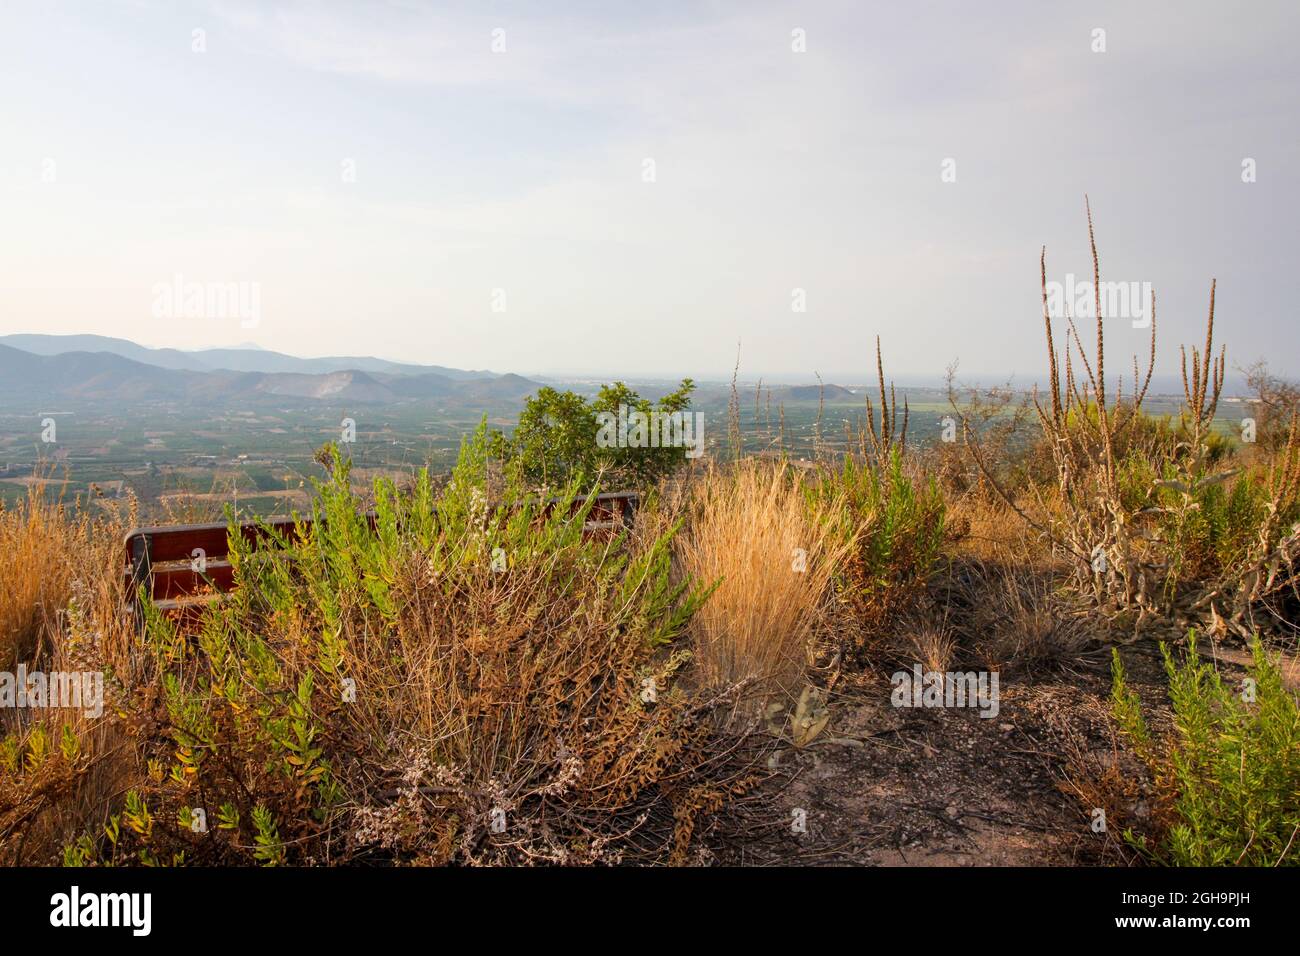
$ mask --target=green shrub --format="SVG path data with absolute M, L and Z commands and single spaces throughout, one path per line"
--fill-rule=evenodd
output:
M 1208 453 L 1196 459 L 1177 454 L 1174 447 L 1157 443 L 1144 447 L 1131 446 L 1117 469 L 1117 487 L 1120 504 L 1135 535 L 1149 542 L 1144 555 L 1167 605 L 1192 592 L 1221 586 L 1261 563 L 1300 517 L 1300 508 L 1293 497 L 1276 494 L 1281 484 L 1277 473 L 1287 462 L 1261 462 L 1231 470 L 1228 462 L 1214 465 L 1226 446 L 1211 442 Z M 1149 428 L 1168 430 L 1162 419 Z
M 1225 684 L 1217 670 L 1197 654 L 1195 631 L 1189 634 L 1189 649 L 1179 661 L 1161 644 L 1173 710 L 1173 730 L 1163 737 L 1151 733 L 1136 694 L 1128 687 L 1117 650 L 1113 658 L 1113 714 L 1151 774 L 1156 794 L 1151 833 L 1124 832 L 1126 840 L 1154 862 L 1176 866 L 1271 865 L 1300 863 L 1300 849 L 1294 842 L 1300 829 L 1300 712 L 1295 697 L 1285 688 L 1277 665 L 1256 640 L 1248 680 L 1240 689 Z
M 1121 460 L 1138 455 L 1149 461 L 1160 462 L 1185 457 L 1189 451 L 1192 434 L 1185 419 L 1176 421 L 1171 415 L 1153 415 L 1140 410 L 1135 412 L 1130 404 L 1120 404 L 1112 447 L 1115 458 Z M 1066 416 L 1067 429 L 1081 441 L 1092 441 L 1100 428 L 1098 405 L 1091 399 L 1083 409 L 1075 405 Z M 1234 442 L 1228 435 L 1211 430 L 1202 437 L 1204 464 L 1216 465 L 1226 460 L 1234 451 Z
M 677 526 L 638 542 L 583 535 L 590 501 L 574 478 L 553 509 L 528 496 L 513 471 L 502 504 L 488 500 L 483 482 L 490 440 L 481 425 L 440 494 L 422 472 L 409 493 L 377 480 L 371 521 L 351 487 L 348 464 L 332 451 L 330 478 L 317 483 L 313 520 L 274 547 L 257 546 L 230 530 L 236 589 L 195 626 L 181 627 L 149 608 L 146 639 L 161 692 L 134 703 L 149 770 L 124 812 L 128 823 L 149 814 L 149 824 L 86 834 L 68 847 L 65 859 L 81 863 L 180 861 L 198 863 L 566 863 L 685 859 L 696 820 L 746 788 L 727 759 L 709 701 L 697 699 L 675 678 L 690 656 L 673 645 L 705 595 L 690 582 L 670 579 L 670 544 Z M 206 808 L 208 830 L 190 832 L 193 807 Z
M 904 467 L 901 451 L 895 448 L 883 468 L 846 457 L 841 468 L 811 488 L 814 506 L 842 499 L 844 507 L 818 509 L 837 517 L 839 537 L 852 544 L 838 571 L 838 586 L 861 624 L 861 641 L 871 637 L 875 629 L 887 626 L 920 592 L 938 557 L 945 534 L 945 503 L 938 482 L 932 477 L 911 476 Z
M 1158 489 L 1156 500 L 1162 508 L 1158 524 L 1169 563 L 1167 594 L 1172 597 L 1175 589 L 1182 584 L 1216 580 L 1224 573 L 1247 565 L 1258 542 L 1259 532 L 1267 515 L 1270 495 L 1267 483 L 1249 474 L 1231 480 L 1213 483 L 1197 483 L 1186 491 L 1186 481 L 1175 484 L 1174 471 L 1166 469 L 1166 483 Z

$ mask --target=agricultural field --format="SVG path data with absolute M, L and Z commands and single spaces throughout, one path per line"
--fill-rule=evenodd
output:
M 165 405 L 133 407 L 129 413 L 109 411 L 103 404 L 47 411 L 0 409 L 0 500 L 9 507 L 24 499 L 35 474 L 66 501 L 118 499 L 130 492 L 138 499 L 145 515 L 192 515 L 195 521 L 220 518 L 227 503 L 243 515 L 286 514 L 309 503 L 312 480 L 325 474 L 314 455 L 325 442 L 340 440 L 342 420 L 351 417 L 356 422 L 355 439 L 344 447 L 362 484 L 377 476 L 406 477 L 423 466 L 444 474 L 452 468 L 462 440 L 486 417 L 489 426 L 510 434 L 522 404 L 510 403 L 484 409 L 417 406 L 324 407 L 316 403 L 270 409 L 202 409 Z M 865 386 L 831 387 L 853 395 L 818 401 L 816 385 L 801 387 L 799 397 L 779 396 L 739 384 L 739 430 L 744 454 L 781 453 L 806 459 L 821 451 L 841 454 L 857 446 L 874 389 Z M 941 440 L 953 410 L 943 387 L 900 389 L 897 400 L 908 404 L 910 444 L 923 448 Z M 706 447 L 717 453 L 727 443 L 730 388 L 724 383 L 700 383 L 693 406 L 704 415 Z M 1227 437 L 1239 433 L 1241 400 L 1228 397 L 1215 420 L 1215 428 Z M 1147 403 L 1153 415 L 1175 415 L 1180 404 L 1176 396 L 1152 396 Z M 56 422 L 56 442 L 42 441 L 43 421 L 51 417 Z M 650 398 L 665 390 L 661 384 L 631 382 Z M 594 393 L 591 387 L 576 386 L 574 391 Z
M 360 475 L 408 473 L 427 464 L 438 471 L 450 469 L 461 441 L 479 422 L 477 415 L 434 408 L 333 409 L 312 405 L 264 410 L 205 410 L 161 406 L 132 408 L 129 413 L 108 413 L 102 406 L 64 409 L 55 414 L 57 442 L 43 443 L 41 422 L 49 413 L 0 412 L 0 498 L 9 506 L 22 499 L 35 471 L 67 500 L 117 498 L 132 491 L 147 513 L 184 501 L 195 511 L 221 516 L 223 504 L 237 506 L 241 514 L 283 514 L 292 506 L 305 506 L 311 479 L 324 473 L 313 457 L 323 443 L 340 440 L 342 420 L 351 416 L 356 423 L 355 440 L 346 447 Z M 496 422 L 510 410 L 500 409 L 490 416 Z

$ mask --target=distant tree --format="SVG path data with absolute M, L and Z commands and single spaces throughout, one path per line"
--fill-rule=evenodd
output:
M 1257 441 L 1260 447 L 1272 452 L 1286 445 L 1292 416 L 1300 413 L 1300 385 L 1275 376 L 1270 372 L 1266 362 L 1260 360 L 1245 370 L 1248 387 L 1257 395 L 1253 401 L 1257 428 Z
M 595 442 L 598 426 L 596 414 L 583 397 L 572 391 L 559 391 L 550 387 L 544 387 L 528 398 L 513 436 L 508 439 L 498 435 L 501 457 L 518 464 L 527 480 L 535 484 L 559 485 L 567 482 L 572 475 L 580 472 L 591 476 L 596 471 Z
M 578 476 L 593 482 L 599 480 L 607 488 L 638 488 L 652 484 L 680 467 L 687 460 L 685 447 L 630 447 L 626 442 L 608 440 L 619 431 L 613 423 L 639 412 L 648 417 L 653 413 L 690 415 L 690 395 L 695 385 L 689 378 L 655 404 L 621 382 L 603 386 L 592 401 L 572 391 L 544 387 L 528 399 L 512 437 L 497 436 L 497 453 L 522 469 L 523 475 L 530 483 L 559 486 Z M 692 430 L 691 437 L 702 439 Z

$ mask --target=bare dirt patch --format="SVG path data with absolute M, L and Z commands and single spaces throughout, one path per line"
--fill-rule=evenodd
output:
M 1079 754 L 1105 762 L 1115 745 L 1108 713 L 1110 678 L 1108 653 L 1095 652 L 1063 669 L 1035 678 L 1010 679 L 1001 685 L 999 714 L 985 719 L 975 708 L 897 708 L 890 705 L 890 682 L 880 674 L 858 675 L 831 697 L 831 721 L 822 735 L 803 751 L 784 746 L 778 762 L 786 783 L 773 800 L 774 823 L 767 838 L 719 857 L 725 862 L 761 865 L 999 866 L 1096 864 L 1103 862 L 1101 841 L 1091 832 L 1089 815 L 1067 783 Z M 1165 707 L 1165 680 L 1159 662 L 1144 648 L 1123 651 L 1132 684 L 1154 709 Z M 791 825 L 800 809 L 806 813 L 806 833 L 794 834 Z

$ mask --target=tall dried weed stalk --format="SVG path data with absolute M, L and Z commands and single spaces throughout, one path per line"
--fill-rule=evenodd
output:
M 1177 610 L 1195 613 L 1219 600 L 1232 606 L 1232 621 L 1244 632 L 1250 606 L 1285 586 L 1295 587 L 1294 563 L 1300 541 L 1293 524 L 1300 515 L 1300 450 L 1293 439 L 1253 475 L 1219 467 L 1232 448 L 1213 428 L 1224 382 L 1226 352 L 1214 355 L 1215 283 L 1211 287 L 1204 348 L 1182 349 L 1184 403 L 1176 426 L 1144 414 L 1142 406 L 1152 380 L 1156 351 L 1156 300 L 1152 292 L 1149 355 L 1144 375 L 1134 357 L 1132 389 L 1126 397 L 1121 376 L 1112 391 L 1107 383 L 1100 269 L 1090 206 L 1086 209 L 1093 266 L 1095 342 L 1090 355 L 1068 313 L 1064 345 L 1058 349 L 1050 312 L 1044 250 L 1039 262 L 1048 367 L 1046 398 L 1036 388 L 1032 399 L 1054 475 L 1051 491 L 1030 480 L 1019 495 L 1005 487 L 968 419 L 963 419 L 965 444 L 981 473 L 1004 501 L 1070 563 L 1074 587 L 1104 610 L 1128 615 L 1135 630 L 1146 620 Z

